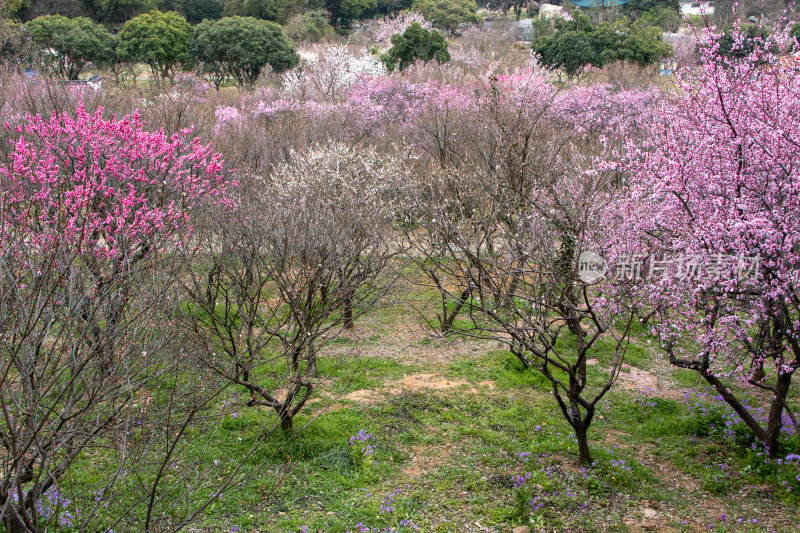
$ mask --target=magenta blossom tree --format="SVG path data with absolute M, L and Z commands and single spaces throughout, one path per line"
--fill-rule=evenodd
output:
M 631 194 L 620 214 L 626 240 L 633 243 L 632 251 L 649 256 L 647 270 L 653 272 L 644 287 L 657 318 L 657 333 L 673 365 L 697 371 L 724 399 L 774 456 L 782 427 L 792 415 L 786 402 L 794 374 L 800 364 L 800 139 L 800 72 L 787 55 L 785 32 L 777 31 L 766 41 L 755 40 L 754 50 L 742 59 L 717 56 L 717 35 L 707 29 L 702 36 L 700 67 L 681 71 L 677 78 L 678 91 L 660 107 L 660 120 L 650 122 L 645 143 L 631 147 L 632 158 L 624 165 L 630 176 Z M 729 384 L 736 380 L 766 394 L 767 419 L 759 419 Z M 734 32 L 734 48 L 744 43 L 744 34 Z
M 67 509 L 62 501 L 58 510 L 45 512 L 39 502 L 59 489 L 60 482 L 80 455 L 93 447 L 115 445 L 124 451 L 138 402 L 147 396 L 147 385 L 178 363 L 163 355 L 170 338 L 167 314 L 177 300 L 173 291 L 190 251 L 191 212 L 205 201 L 224 201 L 225 185 L 221 157 L 188 136 L 188 129 L 169 138 L 162 132 L 146 132 L 138 116 L 105 120 L 100 109 L 91 114 L 80 105 L 74 112 L 32 117 L 20 128 L 9 159 L 0 163 L 0 398 L 0 520 L 9 532 L 50 530 L 87 523 L 97 508 Z

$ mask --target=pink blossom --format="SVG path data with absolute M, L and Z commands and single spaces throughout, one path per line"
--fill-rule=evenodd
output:
M 41 250 L 68 242 L 79 254 L 109 259 L 129 258 L 135 252 L 155 251 L 157 242 L 168 242 L 172 235 L 190 229 L 189 221 L 191 210 L 207 196 L 223 199 L 226 186 L 223 178 L 221 157 L 197 139 L 187 140 L 188 129 L 168 137 L 162 132 L 145 132 L 138 113 L 118 119 L 104 120 L 101 108 L 91 115 L 80 104 L 74 113 L 53 114 L 48 121 L 37 115 L 28 119 L 22 135 L 14 142 L 10 162 L 0 164 L 0 179 L 6 185 L 2 193 L 3 246 L 12 251 L 19 246 L 34 246 Z
M 716 55 L 718 34 L 707 28 L 701 35 L 700 67 L 678 71 L 678 93 L 663 102 L 644 127 L 644 142 L 629 142 L 630 157 L 623 160 L 622 168 L 630 175 L 630 198 L 619 207 L 620 240 L 642 252 L 682 254 L 705 266 L 705 276 L 681 276 L 676 268 L 646 286 L 646 299 L 658 315 L 657 330 L 674 364 L 698 370 L 719 391 L 758 436 L 774 449 L 782 407 L 792 372 L 800 366 L 800 226 L 800 76 L 797 68 L 783 59 L 786 32 L 780 30 L 741 60 Z M 750 417 L 747 410 L 722 385 L 720 378 L 731 377 L 762 386 L 773 375 L 782 391 L 774 407 L 769 433 Z M 757 259 L 761 267 L 751 276 L 741 276 L 746 260 L 732 261 L 708 274 L 708 265 L 715 265 L 725 256 Z M 743 35 L 734 31 L 734 42 L 742 44 Z

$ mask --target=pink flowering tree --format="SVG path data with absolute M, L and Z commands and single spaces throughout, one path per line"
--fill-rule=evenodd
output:
M 649 255 L 653 274 L 645 285 L 648 300 L 658 319 L 657 334 L 673 365 L 697 371 L 718 392 L 773 455 L 777 453 L 781 428 L 792 415 L 786 402 L 800 357 L 800 140 L 800 77 L 796 66 L 786 57 L 785 32 L 777 31 L 766 43 L 758 39 L 752 51 L 740 59 L 715 55 L 717 35 L 708 30 L 702 35 L 700 67 L 681 71 L 677 78 L 679 91 L 659 108 L 660 120 L 648 124 L 644 143 L 631 146 L 631 159 L 624 165 L 630 176 L 630 197 L 621 209 L 619 224 L 634 253 Z M 762 392 L 768 406 L 766 419 L 758 419 L 731 382 L 743 383 L 753 393 Z M 734 47 L 743 42 L 744 35 L 734 32 Z
M 43 511 L 42 496 L 53 499 L 64 476 L 79 456 L 91 447 L 128 440 L 136 401 L 147 397 L 146 385 L 171 365 L 162 353 L 169 343 L 168 324 L 164 314 L 177 299 L 172 291 L 188 253 L 192 211 L 205 202 L 223 200 L 225 189 L 220 156 L 188 136 L 188 129 L 169 137 L 160 132 L 146 132 L 138 115 L 106 120 L 99 109 L 91 114 L 80 105 L 74 112 L 32 117 L 19 129 L 9 159 L 0 163 L 0 310 L 1 352 L 0 391 L 0 520 L 9 532 L 40 531 L 89 519 L 95 510 L 84 509 L 82 516 L 62 502 L 56 510 Z

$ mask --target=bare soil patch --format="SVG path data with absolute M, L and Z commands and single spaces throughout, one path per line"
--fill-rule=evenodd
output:
M 414 445 L 411 450 L 408 462 L 403 466 L 402 471 L 406 474 L 412 477 L 423 476 L 434 470 L 446 462 L 450 455 L 451 447 L 442 445 L 435 446 L 419 445 Z

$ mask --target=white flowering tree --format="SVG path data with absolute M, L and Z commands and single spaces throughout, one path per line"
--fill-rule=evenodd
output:
M 340 101 L 344 96 L 346 91 L 355 85 L 361 77 L 380 77 L 386 75 L 386 69 L 382 63 L 365 51 L 357 54 L 352 53 L 345 45 L 326 44 L 299 51 L 302 60 L 299 66 L 284 74 L 282 81 L 284 93 L 300 100 L 311 99 L 326 101 Z
M 290 431 L 295 417 L 310 398 L 318 383 L 318 356 L 320 349 L 364 312 L 371 308 L 392 285 L 394 260 L 400 249 L 389 241 L 393 210 L 389 197 L 390 189 L 402 174 L 392 159 L 371 150 L 335 146 L 290 155 L 292 163 L 279 166 L 270 178 L 244 177 L 236 210 L 213 222 L 204 235 L 205 253 L 188 286 L 192 301 L 185 315 L 196 333 L 206 339 L 208 349 L 202 364 L 249 392 L 248 406 L 262 406 L 274 409 L 282 429 Z

